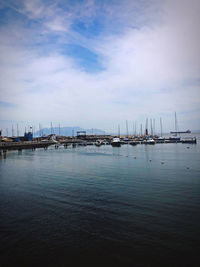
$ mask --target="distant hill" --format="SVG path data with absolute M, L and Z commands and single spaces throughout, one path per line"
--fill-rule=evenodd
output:
M 73 127 L 60 127 L 60 135 L 66 136 L 70 136 L 74 135 L 75 136 L 77 135 L 77 131 L 86 131 L 86 134 L 105 134 L 105 131 L 98 129 L 84 129 L 77 126 Z M 59 135 L 59 127 L 53 127 L 51 132 L 51 128 L 43 128 L 40 133 L 40 131 L 35 132 L 34 136 L 40 136 L 42 132 L 42 135 L 48 135 L 52 133 L 58 135 Z

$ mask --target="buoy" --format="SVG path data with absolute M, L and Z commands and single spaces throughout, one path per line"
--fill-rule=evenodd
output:
M 151 160 L 150 158 L 149 162 L 153 161 Z
M 134 159 L 136 159 L 136 156 L 134 156 Z

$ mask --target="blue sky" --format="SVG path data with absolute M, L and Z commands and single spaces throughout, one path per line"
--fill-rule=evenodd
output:
M 165 131 L 170 131 L 174 126 L 174 112 L 177 112 L 180 129 L 200 129 L 200 55 L 199 51 L 200 43 L 199 17 L 200 9 L 200 3 L 196 0 L 187 1 L 183 0 L 117 0 L 113 1 L 103 0 L 60 1 L 40 0 L 31 1 L 25 0 L 8 1 L 0 0 L 0 6 L 0 126 L 3 130 L 19 123 L 22 130 L 27 125 L 34 125 L 38 127 L 39 123 L 48 127 L 52 121 L 54 125 L 72 126 L 76 125 L 86 128 L 100 128 L 107 131 L 113 131 L 119 123 L 125 130 L 126 120 L 131 124 L 135 121 L 144 125 L 146 117 L 155 118 L 158 129 L 159 118 L 162 117 Z

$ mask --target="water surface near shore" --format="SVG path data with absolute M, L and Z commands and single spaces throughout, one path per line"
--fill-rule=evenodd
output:
M 200 239 L 199 221 L 200 194 L 200 146 L 185 144 L 158 144 L 154 145 L 139 145 L 135 146 L 125 145 L 119 148 L 108 146 L 96 147 L 92 146 L 62 149 L 57 150 L 52 147 L 47 150 L 39 149 L 33 151 L 29 150 L 8 152 L 6 159 L 0 158 L 0 230 L 1 242 L 0 249 L 2 266 L 19 266 L 23 264 L 27 266 L 81 266 L 85 264 L 93 266 L 109 266 L 113 264 L 117 266 L 153 266 L 157 265 L 176 266 L 194 266 L 199 260 L 198 250 Z

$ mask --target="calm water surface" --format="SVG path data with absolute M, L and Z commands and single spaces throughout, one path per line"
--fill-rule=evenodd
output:
M 96 147 L 92 146 L 61 149 L 56 150 L 52 147 L 47 150 L 39 149 L 33 151 L 29 150 L 8 152 L 6 159 L 0 157 L 0 235 L 1 239 L 0 248 L 0 266 L 112 266 L 185 266 L 200 266 L 200 258 L 199 254 L 200 238 L 200 145 L 176 144 L 156 144 L 155 146 L 141 145 L 133 146 L 125 145 L 120 148 L 113 148 L 109 146 Z

